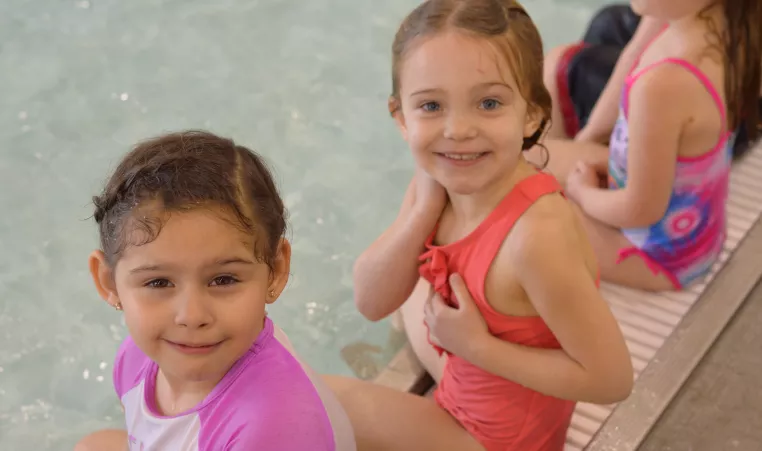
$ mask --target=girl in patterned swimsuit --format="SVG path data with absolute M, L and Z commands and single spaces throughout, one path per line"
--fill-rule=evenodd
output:
M 542 82 L 542 41 L 532 20 L 517 2 L 510 0 L 428 0 L 404 19 L 393 44 L 393 71 L 390 110 L 412 152 L 417 170 L 403 201 L 397 220 L 357 260 L 354 274 L 356 302 L 362 314 L 376 321 L 402 307 L 406 331 L 417 354 L 438 383 L 433 400 L 358 380 L 335 378 L 329 379 L 350 417 L 360 450 L 419 451 L 562 451 L 576 400 L 610 404 L 628 396 L 633 377 L 629 355 L 617 324 L 597 288 L 598 267 L 585 233 L 555 178 L 528 164 L 521 153 L 535 144 L 550 117 L 550 97 Z
M 753 141 L 757 130 L 758 116 L 757 101 L 760 84 L 760 56 L 762 52 L 762 2 L 755 0 L 632 0 L 632 7 L 637 12 L 668 24 L 645 49 L 632 68 L 624 84 L 619 107 L 619 115 L 607 148 L 590 143 L 547 143 L 551 156 L 551 171 L 566 181 L 567 193 L 580 207 L 583 220 L 600 261 L 602 279 L 623 285 L 648 290 L 679 290 L 707 275 L 721 253 L 726 235 L 725 203 L 727 198 L 734 133 L 744 121 Z M 575 154 L 586 161 L 564 165 Z

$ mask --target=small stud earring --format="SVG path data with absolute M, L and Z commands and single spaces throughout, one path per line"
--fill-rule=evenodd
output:
M 122 310 L 122 306 L 119 302 L 114 305 L 115 310 L 120 311 Z
M 270 298 L 274 298 L 275 296 L 275 290 L 270 290 L 269 292 L 269 296 Z

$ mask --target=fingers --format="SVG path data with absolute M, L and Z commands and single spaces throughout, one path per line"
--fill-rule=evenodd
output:
M 432 319 L 434 315 L 433 312 L 433 306 L 432 304 L 433 294 L 430 294 L 426 300 L 424 304 L 424 317 L 427 323 L 428 323 L 430 319 Z
M 452 274 L 449 278 L 451 288 L 460 308 L 470 308 L 471 305 L 473 305 L 473 300 L 463 278 L 458 274 Z

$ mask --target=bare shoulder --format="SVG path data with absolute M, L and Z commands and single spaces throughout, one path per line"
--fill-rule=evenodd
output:
M 509 259 L 513 268 L 524 268 L 545 262 L 550 258 L 571 263 L 582 263 L 593 273 L 597 272 L 594 255 L 581 224 L 569 201 L 560 194 L 545 195 L 537 200 L 516 223 L 513 230 L 506 241 L 505 258 Z
M 592 287 L 598 272 L 596 258 L 579 221 L 569 201 L 560 194 L 550 194 L 541 197 L 531 206 L 515 224 L 503 243 L 490 270 L 485 287 L 487 297 L 494 308 L 501 313 L 524 316 L 541 314 L 537 307 L 542 298 L 535 293 L 530 293 L 530 288 L 540 285 L 551 288 L 547 281 L 557 279 L 558 272 L 566 272 L 578 281 L 588 279 Z
M 634 100 L 640 98 L 644 103 L 657 102 L 661 105 L 671 105 L 673 101 L 688 100 L 697 93 L 705 89 L 694 73 L 681 64 L 660 64 L 642 73 L 637 79 L 637 82 L 633 84 L 632 91 L 630 98 Z
M 572 245 L 576 240 L 577 230 L 575 214 L 568 202 L 561 194 L 550 194 L 539 198 L 524 214 L 516 223 L 507 240 L 508 249 L 514 257 L 526 256 L 526 252 L 532 252 L 532 248 L 546 248 L 548 240 L 559 240 L 568 241 Z

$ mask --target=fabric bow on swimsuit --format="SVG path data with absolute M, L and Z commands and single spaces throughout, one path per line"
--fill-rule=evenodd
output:
M 449 282 L 449 273 L 446 253 L 439 249 L 435 248 L 427 251 L 421 255 L 419 259 L 423 262 L 419 268 L 419 274 L 432 285 L 435 292 L 442 298 L 444 302 L 452 307 L 457 308 L 458 306 L 457 300 L 452 295 L 452 291 Z M 432 343 L 429 335 L 428 340 L 440 356 L 446 351 L 442 348 Z

